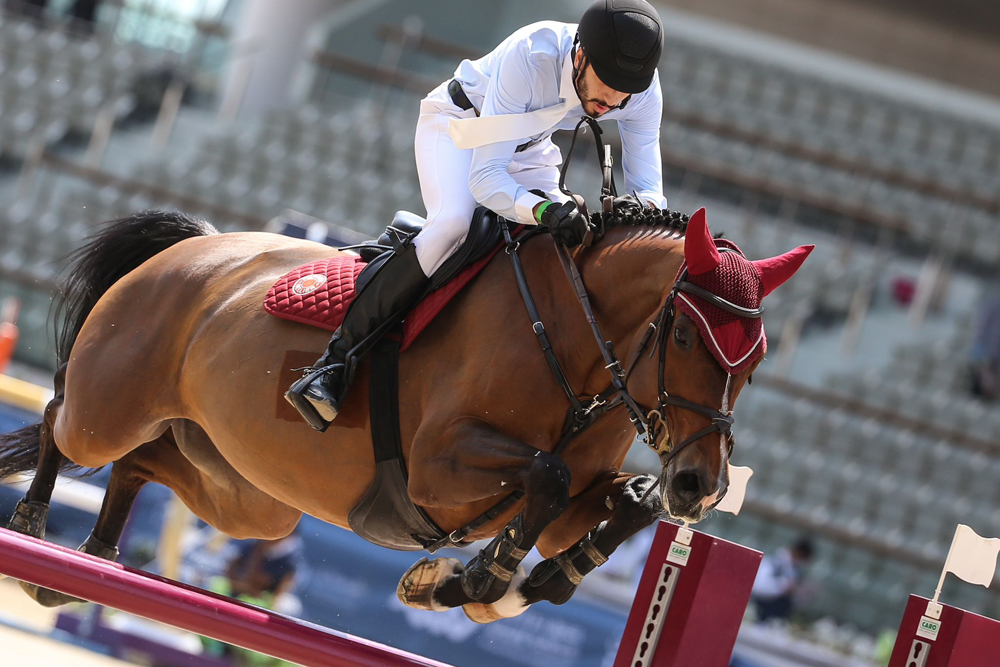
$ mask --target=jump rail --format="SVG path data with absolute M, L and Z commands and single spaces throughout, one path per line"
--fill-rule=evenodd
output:
M 449 667 L 443 663 L 288 617 L 190 586 L 51 544 L 0 528 L 0 574 L 5 575 L 251 650 L 310 667 L 383 667 L 387 665 L 409 667 Z

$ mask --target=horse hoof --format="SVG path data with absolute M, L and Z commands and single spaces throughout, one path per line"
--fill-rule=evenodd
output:
M 441 558 L 429 560 L 425 557 L 412 566 L 403 576 L 397 588 L 397 596 L 404 605 L 417 609 L 437 611 L 444 611 L 449 608 L 434 602 L 433 594 L 443 580 L 453 576 L 460 575 L 465 566 L 458 560 L 453 558 Z
M 525 612 L 529 607 L 519 590 L 521 584 L 526 578 L 526 573 L 523 567 L 519 566 L 504 596 L 495 602 L 487 604 L 477 603 L 468 603 L 462 606 L 465 615 L 472 621 L 479 624 L 487 624 L 503 619 L 515 617 Z
M 86 601 L 65 594 L 22 581 L 19 583 L 22 589 L 33 599 L 42 606 L 50 608 L 57 607 L 69 603 L 77 602 L 82 603 Z
M 44 540 L 49 507 L 47 503 L 22 500 L 18 502 L 14 512 L 6 527 L 11 531 Z M 0 580 L 7 579 L 7 575 L 0 575 Z

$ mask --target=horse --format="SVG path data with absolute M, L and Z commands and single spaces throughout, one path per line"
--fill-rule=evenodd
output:
M 713 298 L 736 309 L 737 319 L 760 317 L 760 298 L 793 274 L 812 247 L 757 262 L 719 251 L 701 208 L 692 218 L 654 214 L 605 218 L 603 237 L 568 254 L 543 233 L 508 247 L 523 263 L 525 280 L 534 287 L 539 323 L 525 316 L 514 273 L 500 252 L 443 310 L 399 359 L 399 420 L 409 499 L 445 531 L 453 531 L 506 498 L 513 500 L 463 538 L 493 540 L 467 566 L 453 558 L 420 559 L 403 577 L 396 592 L 405 605 L 434 611 L 461 606 L 477 623 L 515 616 L 537 602 L 565 603 L 585 575 L 604 562 L 624 540 L 665 514 L 693 523 L 703 518 L 727 491 L 733 405 L 763 356 L 763 335 L 739 368 L 722 366 L 695 313 L 674 306 L 674 299 Z M 283 397 L 295 359 L 310 359 L 326 344 L 327 332 L 267 315 L 261 305 L 271 284 L 297 266 L 341 252 L 317 243 L 266 233 L 219 233 L 208 223 L 177 212 L 144 211 L 108 223 L 76 252 L 61 295 L 54 394 L 39 423 L 0 437 L 0 478 L 35 470 L 34 480 L 7 527 L 43 539 L 49 500 L 58 473 L 112 465 L 110 480 L 93 532 L 79 550 L 112 560 L 135 495 L 148 481 L 166 485 L 202 520 L 233 538 L 275 539 L 290 534 L 304 512 L 349 530 L 348 515 L 366 492 L 375 474 L 368 401 L 370 379 L 367 359 L 359 364 L 354 388 L 339 417 L 324 434 L 289 416 Z M 563 251 L 584 284 L 595 320 L 614 349 L 625 351 L 618 378 L 639 411 L 636 416 L 619 403 L 554 454 L 565 424 L 567 398 L 536 342 L 541 321 L 570 386 L 594 405 L 607 402 L 608 365 L 557 257 Z M 707 277 L 722 266 L 722 254 L 738 257 L 750 300 L 736 305 L 681 280 L 696 267 Z M 624 473 L 621 468 L 639 420 L 663 467 L 657 475 Z M 36 602 L 53 607 L 73 598 L 21 583 Z M 527 575 L 519 563 L 533 547 L 545 558 Z

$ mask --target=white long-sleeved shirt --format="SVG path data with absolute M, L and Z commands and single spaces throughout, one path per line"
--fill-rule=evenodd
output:
M 584 113 L 573 83 L 572 49 L 578 25 L 544 20 L 527 26 L 515 32 L 488 54 L 475 61 L 463 60 L 454 74 L 470 101 L 485 116 L 529 112 L 559 104 L 564 99 L 572 102 L 564 118 L 545 131 L 523 139 L 493 143 L 474 149 L 469 181 L 470 190 L 478 202 L 505 217 L 529 224 L 535 223 L 532 213 L 533 207 L 543 200 L 515 182 L 508 170 L 518 146 L 530 140 L 534 144 L 547 139 L 557 130 L 572 130 Z M 662 113 L 662 97 L 657 74 L 646 91 L 632 95 L 624 109 L 614 109 L 601 116 L 599 120 L 617 120 L 622 143 L 625 192 L 635 191 L 641 198 L 664 209 L 667 203 L 662 191 L 661 159 L 659 145 L 659 131 Z

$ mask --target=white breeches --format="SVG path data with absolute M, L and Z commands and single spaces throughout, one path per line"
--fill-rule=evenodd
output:
M 427 213 L 427 222 L 415 240 L 417 258 L 425 274 L 429 276 L 456 250 L 468 233 L 473 213 L 478 204 L 470 192 L 469 179 L 473 151 L 456 148 L 448 132 L 448 119 L 474 117 L 474 110 L 460 110 L 450 101 L 445 88 L 445 83 L 422 100 L 415 136 L 415 150 L 418 178 Z M 519 153 L 515 153 L 508 170 L 515 181 L 529 190 L 539 189 L 558 202 L 566 199 L 558 189 L 560 154 L 557 146 L 547 139 Z

